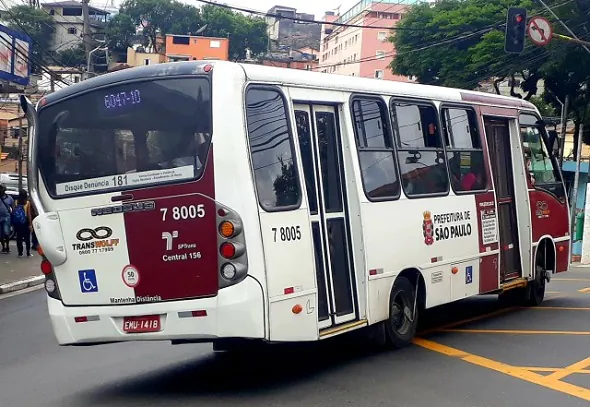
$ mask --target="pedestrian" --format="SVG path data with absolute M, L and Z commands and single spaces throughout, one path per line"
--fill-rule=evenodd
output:
M 30 199 L 29 202 L 29 209 L 28 213 L 31 233 L 31 249 L 35 251 L 38 251 L 38 242 L 36 234 L 33 225 L 33 221 L 38 215 L 38 213 L 34 204 Z
M 18 257 L 23 257 L 24 248 L 26 247 L 27 257 L 32 257 L 31 250 L 31 232 L 30 209 L 30 205 L 27 192 L 24 190 L 20 190 L 12 216 L 12 223 L 16 232 Z
M 11 232 L 11 216 L 14 209 L 14 201 L 12 197 L 6 194 L 6 188 L 4 184 L 0 184 L 0 241 L 2 248 L 1 253 L 4 254 L 10 253 L 9 245 Z

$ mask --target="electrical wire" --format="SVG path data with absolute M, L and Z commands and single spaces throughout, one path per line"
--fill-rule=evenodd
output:
M 401 28 L 386 26 L 369 26 L 343 23 L 329 22 L 318 20 L 303 19 L 295 17 L 283 16 L 279 14 L 269 13 L 241 7 L 231 6 L 226 4 L 222 4 L 207 0 L 194 0 L 201 3 L 231 10 L 244 12 L 250 14 L 257 15 L 261 17 L 269 17 L 278 19 L 282 19 L 305 23 L 343 27 L 358 28 L 365 28 L 385 30 L 415 31 L 428 31 L 428 29 L 420 28 Z M 438 29 L 435 29 L 435 31 L 442 31 Z

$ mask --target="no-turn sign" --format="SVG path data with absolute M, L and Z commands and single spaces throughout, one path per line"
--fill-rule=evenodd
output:
M 551 40 L 553 35 L 553 30 L 551 25 L 549 21 L 542 17 L 532 17 L 528 25 L 528 34 L 531 41 L 537 45 L 544 46 L 548 44 Z

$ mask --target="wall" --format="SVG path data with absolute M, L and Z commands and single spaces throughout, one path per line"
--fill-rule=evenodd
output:
M 165 62 L 166 58 L 164 55 L 154 53 L 150 53 L 136 52 L 133 48 L 129 47 L 127 50 L 127 64 L 133 67 L 146 65 L 151 64 L 157 64 Z M 145 63 L 147 59 L 150 63 Z
M 181 57 L 187 60 L 198 59 L 196 60 L 209 59 L 229 60 L 229 39 L 223 38 L 206 37 L 198 36 L 180 36 L 166 35 L 166 57 L 167 61 L 173 61 L 177 57 Z M 174 44 L 173 37 L 189 38 L 189 44 Z

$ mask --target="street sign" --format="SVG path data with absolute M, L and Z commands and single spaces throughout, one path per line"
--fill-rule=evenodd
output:
M 528 33 L 529 37 L 533 43 L 540 46 L 544 46 L 548 44 L 551 40 L 553 35 L 553 30 L 551 25 L 549 21 L 542 17 L 532 17 L 528 25 Z

